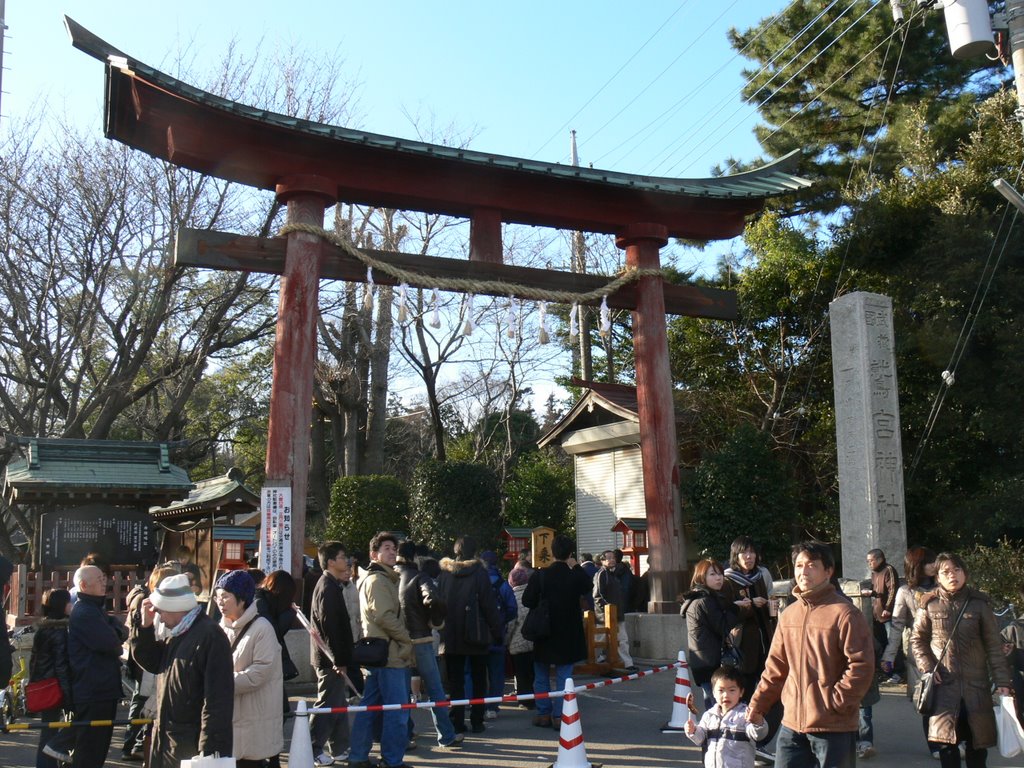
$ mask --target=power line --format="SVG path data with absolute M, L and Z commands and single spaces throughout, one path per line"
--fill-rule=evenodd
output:
M 777 87 L 772 93 L 757 105 L 757 109 L 762 108 L 785 88 L 791 82 L 854 28 L 879 4 L 882 0 L 873 0 L 872 5 L 825 47 L 788 78 L 782 85 Z M 785 70 L 792 63 L 837 22 L 857 4 L 858 0 L 853 0 L 850 6 L 845 10 L 820 33 L 799 53 L 794 56 L 780 72 Z M 668 172 L 669 176 L 682 164 L 701 146 L 708 140 L 705 140 L 673 166 Z M 735 121 L 732 128 L 724 134 L 714 134 L 712 138 L 720 140 L 729 136 L 737 130 L 741 123 Z M 695 158 L 693 162 L 700 160 L 714 148 L 714 144 Z M 726 119 L 729 120 L 741 110 L 746 102 L 743 103 Z
M 651 121 L 607 152 L 595 160 L 595 164 L 599 164 L 607 157 L 633 141 L 650 129 L 660 127 L 678 112 L 717 77 L 720 73 L 749 48 L 779 20 L 785 12 L 785 8 L 759 29 L 756 35 L 739 51 L 726 61 L 700 84 Z M 627 153 L 618 158 L 616 162 L 620 163 L 630 156 L 642 144 L 638 141 Z
M 531 159 L 536 158 L 550 143 L 563 134 L 573 121 L 603 92 L 669 23 L 691 0 L 684 0 L 655 31 L 577 111 L 556 130 L 552 134 L 538 150 L 531 155 Z

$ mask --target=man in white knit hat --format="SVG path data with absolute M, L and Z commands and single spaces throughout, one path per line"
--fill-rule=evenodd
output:
M 150 763 L 151 768 L 179 768 L 181 761 L 202 754 L 232 756 L 232 725 L 234 689 L 232 656 L 227 637 L 217 624 L 204 613 L 198 604 L 187 574 L 177 574 L 164 579 L 142 604 L 142 626 L 131 640 L 133 656 L 141 666 L 157 676 L 157 708 Z

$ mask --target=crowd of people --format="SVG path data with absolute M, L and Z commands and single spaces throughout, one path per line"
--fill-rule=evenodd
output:
M 923 673 L 933 674 L 938 688 L 933 711 L 922 716 L 923 737 L 931 754 L 943 768 L 982 768 L 997 738 L 992 692 L 1007 696 L 1024 671 L 1017 658 L 1024 655 L 1020 625 L 1014 622 L 1001 635 L 988 596 L 968 585 L 968 568 L 960 556 L 915 546 L 906 552 L 903 583 L 880 549 L 866 554 L 870 580 L 859 593 L 872 601 L 870 621 L 839 586 L 830 547 L 811 541 L 793 547 L 794 584 L 788 606 L 779 614 L 771 598 L 772 579 L 758 564 L 756 545 L 748 536 L 734 540 L 728 568 L 709 558 L 698 562 L 680 611 L 686 619 L 691 680 L 701 690 L 705 711 L 699 723 L 688 723 L 687 734 L 704 749 L 706 767 L 727 768 L 753 766 L 758 757 L 780 768 L 799 766 L 838 768 L 875 755 L 871 706 L 879 701 L 878 682 L 900 684 L 906 674 L 908 696 Z M 767 750 L 774 737 L 774 753 Z
M 871 719 L 880 681 L 907 684 L 908 694 L 922 674 L 931 673 L 938 684 L 934 711 L 922 717 L 922 737 L 942 768 L 982 768 L 997 737 L 991 690 L 1008 696 L 1024 677 L 1024 629 L 1013 623 L 1001 636 L 988 596 L 969 585 L 967 566 L 959 556 L 916 546 L 906 551 L 903 580 L 878 549 L 866 553 L 870 576 L 860 594 L 873 602 L 869 619 L 840 588 L 830 547 L 811 541 L 793 547 L 793 591 L 781 606 L 753 539 L 742 535 L 732 543 L 727 564 L 708 558 L 695 563 L 690 591 L 680 597 L 686 625 L 689 669 L 705 711 L 685 731 L 702 748 L 705 766 L 748 768 L 758 759 L 783 767 L 839 768 L 875 754 Z M 587 652 L 582 611 L 625 614 L 638 580 L 614 550 L 576 560 L 573 539 L 557 535 L 549 545 L 553 563 L 536 571 L 524 554 L 504 576 L 494 551 L 481 551 L 471 535 L 456 539 L 449 558 L 383 531 L 370 541 L 367 566 L 357 571 L 355 558 L 340 541 L 327 541 L 318 550 L 318 572 L 308 603 L 318 708 L 337 708 L 358 700 L 366 706 L 504 695 L 508 660 L 517 694 L 558 691 Z M 153 725 L 125 728 L 121 757 L 169 768 L 200 754 L 233 755 L 239 768 L 279 766 L 284 719 L 291 712 L 283 683 L 299 674 L 283 639 L 296 622 L 296 582 L 287 571 L 230 570 L 217 580 L 211 593 L 218 620 L 197 599 L 196 577 L 181 559 L 163 564 L 128 595 L 125 622 L 108 612 L 107 576 L 102 563 L 86 560 L 73 576 L 72 590 L 50 589 L 43 597 L 30 663 L 30 680 L 56 679 L 63 701 L 38 715 L 45 721 L 111 721 L 123 696 L 121 663 L 125 647 L 133 685 L 129 716 L 153 718 Z M 407 708 L 375 712 L 315 714 L 309 724 L 316 766 L 339 764 L 367 768 L 376 741 L 382 768 L 407 768 L 406 753 L 418 745 Z M 113 737 L 113 727 L 41 729 L 36 765 L 103 766 Z M 460 749 L 467 735 L 483 734 L 499 708 L 477 704 L 430 709 L 437 750 Z M 543 697 L 521 703 L 539 728 L 559 728 L 562 699 Z M 614 639 L 624 668 L 634 669 L 625 632 Z M 10 658 L 0 655 L 0 674 L 10 674 Z M 531 610 L 556 621 L 529 622 Z

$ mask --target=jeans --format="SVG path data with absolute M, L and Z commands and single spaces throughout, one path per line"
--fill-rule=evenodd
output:
M 498 650 L 489 650 L 487 658 L 487 678 L 486 697 L 504 696 L 505 684 L 505 646 Z M 486 709 L 497 712 L 500 706 L 495 703 L 486 705 Z
M 859 720 L 858 741 L 873 744 L 872 706 L 861 706 L 859 710 Z
M 857 732 L 807 733 L 796 732 L 784 725 L 779 729 L 775 757 L 775 768 L 855 768 Z
M 53 735 L 58 732 L 47 728 L 41 728 L 39 732 L 39 738 L 37 747 L 35 768 L 59 768 L 57 761 L 53 758 L 43 754 L 42 749 L 50 740 Z M 50 723 L 64 719 L 64 711 L 59 707 L 40 712 L 39 715 L 43 724 Z M 64 729 L 65 732 L 74 729 Z
M 383 704 L 401 704 L 409 701 L 409 692 L 407 686 L 407 668 L 367 668 L 362 704 L 368 706 Z M 405 709 L 383 712 L 380 750 L 383 763 L 390 766 L 398 766 L 403 763 L 408 739 L 407 723 L 409 710 Z M 355 715 L 351 731 L 349 763 L 367 762 L 373 741 L 373 725 L 375 712 L 360 712 Z
M 142 725 L 130 725 L 126 727 L 122 751 L 127 754 L 137 750 L 142 750 L 148 726 Z M 148 698 L 141 694 L 142 679 L 135 681 L 127 715 L 127 719 L 139 719 Z
M 534 694 L 547 693 L 551 691 L 549 674 L 551 665 L 546 662 L 534 661 Z M 536 711 L 539 716 L 549 715 L 557 719 L 561 718 L 563 700 L 561 696 L 556 698 L 540 698 L 536 700 Z M 556 691 L 564 690 L 566 680 L 571 676 L 573 663 L 553 665 L 555 669 Z
M 310 717 L 311 742 L 314 756 L 320 755 L 330 743 L 331 756 L 340 756 L 349 747 L 349 726 L 347 713 L 331 714 L 315 714 Z M 347 686 L 343 678 L 330 668 L 321 669 L 317 667 L 317 696 L 314 706 L 318 708 L 333 708 L 347 705 Z
M 421 681 L 421 691 L 425 692 L 431 701 L 446 701 L 447 697 L 442 684 L 441 677 L 434 651 L 434 643 L 413 644 L 416 668 Z M 439 745 L 450 744 L 456 735 L 449 715 L 448 708 L 439 708 L 435 707 L 430 709 Z
M 716 703 L 713 692 L 712 683 L 709 681 L 699 685 L 703 695 L 704 711 L 708 711 L 714 707 Z

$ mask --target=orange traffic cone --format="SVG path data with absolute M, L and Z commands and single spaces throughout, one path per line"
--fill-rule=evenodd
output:
M 661 729 L 661 733 L 684 733 L 687 721 L 692 719 L 693 703 L 690 685 L 689 671 L 684 652 L 679 650 L 678 659 L 681 664 L 677 671 L 674 690 L 672 711 L 670 719 Z
M 559 747 L 556 761 L 549 768 L 601 768 L 601 764 L 593 764 L 588 761 L 585 748 L 574 684 L 572 678 L 567 678 L 565 685 L 559 739 Z

